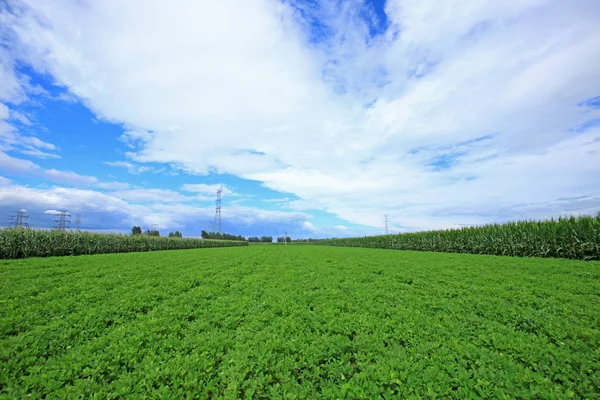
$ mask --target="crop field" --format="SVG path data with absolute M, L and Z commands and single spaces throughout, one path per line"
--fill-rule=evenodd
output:
M 316 246 L 253 246 L 0 261 L 0 397 L 5 398 L 363 398 L 536 398 L 597 397 L 600 392 L 600 262 Z
M 330 239 L 320 243 L 327 245 L 353 247 L 462 253 L 511 256 L 564 258 L 586 260 L 600 260 L 600 212 L 595 216 L 587 215 L 566 217 L 541 221 L 524 221 L 442 230 L 353 238 Z
M 227 240 L 205 240 L 190 238 L 179 238 L 157 237 L 138 235 L 104 234 L 85 232 L 74 232 L 21 229 L 0 229 L 0 259 L 15 259 L 33 257 L 42 257 L 76 255 L 137 252 L 183 249 L 247 246 L 247 242 Z

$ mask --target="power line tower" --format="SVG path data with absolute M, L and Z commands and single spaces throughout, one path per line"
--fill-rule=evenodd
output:
M 81 218 L 81 214 L 76 214 L 75 227 L 75 228 L 78 232 L 80 230 Z
M 219 188 L 216 193 L 217 193 L 216 204 L 215 212 L 215 216 L 213 224 L 213 231 L 221 233 L 221 212 L 222 204 L 221 206 L 222 198 L 222 188 Z M 218 231 L 217 229 L 218 226 Z
M 15 227 L 13 228 L 21 228 L 29 226 L 27 222 L 29 217 L 27 214 L 27 210 L 23 209 L 22 209 L 17 212 L 17 214 L 9 217 L 10 219 L 10 225 Z
M 389 231 L 388 228 L 388 214 L 384 214 L 385 226 L 385 233 L 387 236 Z
M 70 220 L 71 214 L 68 213 L 67 210 L 60 210 L 59 214 L 55 214 L 56 219 L 54 219 L 54 223 L 53 228 L 55 230 L 64 231 L 67 229 L 65 228 L 70 228 Z

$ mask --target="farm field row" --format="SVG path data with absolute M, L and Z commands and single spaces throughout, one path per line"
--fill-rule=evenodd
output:
M 539 221 L 521 221 L 453 229 L 364 237 L 332 239 L 322 242 L 322 244 L 336 246 L 443 252 L 529 257 L 547 257 L 586 260 L 600 260 L 600 211 L 596 216 L 586 215 Z
M 600 262 L 334 247 L 332 246 L 256 246 L 0 261 L 0 397 L 113 398 L 128 396 L 140 398 L 174 397 L 275 398 L 405 398 L 413 395 L 460 399 L 476 397 L 512 398 L 555 397 L 595 397 L 600 391 Z
M 247 246 L 247 242 L 227 240 L 206 240 L 191 238 L 175 238 L 138 235 L 105 234 L 85 232 L 76 232 L 54 231 L 27 229 L 0 229 L 0 259 L 16 259 L 32 257 L 41 257 L 136 252 L 224 247 Z

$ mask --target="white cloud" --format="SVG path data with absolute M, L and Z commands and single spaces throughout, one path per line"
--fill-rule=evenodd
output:
M 0 21 L 13 28 L 19 40 L 14 49 L 24 61 L 49 74 L 87 104 L 102 119 L 123 123 L 128 129 L 121 139 L 131 150 L 126 156 L 137 162 L 161 162 L 194 174 L 227 173 L 263 182 L 269 188 L 295 194 L 300 200 L 289 204 L 300 209 L 316 208 L 330 211 L 350 221 L 370 225 L 381 225 L 381 215 L 389 212 L 391 223 L 406 229 L 444 227 L 522 217 L 539 217 L 600 208 L 600 182 L 599 131 L 595 127 L 576 134 L 569 129 L 600 116 L 600 110 L 576 106 L 583 100 L 600 95 L 600 27 L 600 8 L 595 1 L 563 2 L 548 0 L 529 0 L 518 2 L 479 1 L 389 0 L 386 7 L 391 27 L 379 38 L 367 38 L 368 30 L 350 3 L 322 2 L 312 9 L 331 29 L 332 35 L 319 44 L 307 44 L 306 35 L 311 23 L 300 23 L 291 5 L 263 0 L 178 3 L 178 7 L 163 8 L 141 0 L 124 3 L 31 1 L 20 18 L 4 15 Z M 11 83 L 0 86 L 0 96 L 18 98 L 17 90 Z M 196 187 L 199 196 L 211 196 L 217 188 Z M 3 68 L 14 82 L 10 61 L 5 60 Z
M 58 210 L 50 209 L 52 210 L 46 210 L 45 209 L 44 214 L 53 215 L 59 214 L 62 212 Z
M 216 193 L 218 189 L 222 189 L 222 197 L 232 197 L 239 196 L 239 194 L 235 192 L 226 185 L 222 184 L 184 184 L 181 188 L 183 191 L 196 193 L 202 197 L 213 199 L 216 198 Z
M 0 184 L 6 185 L 0 192 L 0 213 L 11 214 L 16 209 L 27 208 L 30 226 L 38 228 L 49 228 L 52 224 L 52 214 L 59 213 L 55 210 L 67 210 L 72 215 L 81 214 L 83 229 L 104 230 L 127 232 L 134 225 L 139 225 L 146 229 L 156 223 L 163 234 L 177 229 L 182 230 L 186 236 L 199 236 L 201 230 L 210 229 L 214 216 L 214 208 L 174 202 L 164 202 L 164 198 L 155 198 L 156 202 L 152 201 L 151 195 L 174 196 L 172 192 L 149 189 L 116 193 L 101 193 L 97 191 L 58 187 L 47 189 L 38 189 L 12 184 L 7 180 L 0 179 Z M 292 231 L 302 231 L 309 215 L 299 212 L 274 212 L 239 206 L 224 208 L 222 216 L 223 230 L 244 235 L 272 235 L 285 229 Z M 139 200 L 145 204 L 136 204 Z
M 94 184 L 95 187 L 100 189 L 115 190 L 121 190 L 128 189 L 131 185 L 127 183 L 121 182 L 98 182 Z
M 26 97 L 23 91 L 23 87 L 22 83 L 15 72 L 15 62 L 11 56 L 4 49 L 0 47 L 0 101 L 6 102 L 19 103 L 25 99 Z M 3 24 L 4 20 L 0 15 L 0 34 L 4 34 L 6 29 L 8 29 L 8 25 Z
M 105 164 L 114 167 L 126 168 L 130 174 L 134 174 L 135 175 L 147 172 L 151 172 L 157 174 L 170 175 L 172 176 L 180 174 L 169 169 L 165 167 L 160 167 L 160 168 L 144 165 L 139 165 L 135 164 L 125 161 L 108 161 L 103 163 Z
M 39 158 L 47 159 L 48 158 L 61 158 L 61 157 L 53 153 L 48 153 L 35 148 L 30 146 L 25 147 L 27 148 L 19 150 L 20 153 L 32 156 Z
M 55 181 L 62 182 L 77 184 L 94 184 L 98 182 L 98 180 L 96 177 L 88 176 L 81 175 L 71 171 L 64 171 L 53 169 L 49 169 L 44 171 L 43 175 L 46 177 Z
M 124 200 L 140 203 L 150 202 L 155 203 L 172 203 L 190 201 L 192 198 L 170 190 L 154 189 L 139 189 L 134 189 L 111 192 L 110 195 Z
M 10 109 L 7 105 L 0 103 L 0 151 L 17 151 L 21 153 L 40 158 L 61 158 L 57 155 L 46 151 L 56 151 L 57 147 L 34 136 L 22 134 L 9 120 L 17 120 L 26 125 L 31 125 L 31 122 L 22 114 Z
M 32 121 L 24 114 L 20 112 L 13 110 L 11 110 L 10 114 L 10 118 L 14 120 L 18 121 L 24 125 L 29 126 L 33 125 Z
M 82 186 L 89 186 L 102 189 L 119 190 L 128 188 L 130 184 L 119 182 L 101 182 L 98 178 L 91 176 L 81 175 L 72 171 L 68 171 L 53 169 L 44 169 L 37 164 L 31 161 L 13 157 L 3 152 L 0 152 L 0 167 L 4 170 L 19 174 L 28 177 L 39 177 L 56 182 Z
M 122 161 L 116 161 L 112 162 L 105 162 L 105 164 L 110 166 L 117 167 L 121 167 L 129 169 L 133 169 L 135 166 L 132 164 L 128 162 Z
M 28 160 L 21 159 L 9 156 L 9 155 L 3 152 L 0 152 L 0 165 L 4 170 L 8 170 L 21 173 L 35 172 L 41 169 L 38 165 Z

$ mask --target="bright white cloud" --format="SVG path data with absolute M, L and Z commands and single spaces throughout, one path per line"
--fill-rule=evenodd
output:
M 87 104 L 99 117 L 124 124 L 128 128 L 121 140 L 131 148 L 127 156 L 135 162 L 159 162 L 196 174 L 222 172 L 260 181 L 270 188 L 294 194 L 301 198 L 291 206 L 328 210 L 352 222 L 380 226 L 382 213 L 390 213 L 390 222 L 405 229 L 444 227 L 524 217 L 544 217 L 563 212 L 583 212 L 600 208 L 600 132 L 594 126 L 581 133 L 570 129 L 600 116 L 600 110 L 577 106 L 581 101 L 600 95 L 600 27 L 600 6 L 592 0 L 573 2 L 530 0 L 515 2 L 456 0 L 389 0 L 385 8 L 391 25 L 384 35 L 372 39 L 350 2 L 335 6 L 325 1 L 309 10 L 330 27 L 331 36 L 319 44 L 308 44 L 306 30 L 311 27 L 287 4 L 263 0 L 178 3 L 178 7 L 161 7 L 159 2 L 138 1 L 124 3 L 29 1 L 21 17 L 4 15 L 0 21 L 13 29 L 19 40 L 15 53 L 39 70 L 47 72 Z M 0 96 L 17 98 L 13 83 L 0 86 Z M 208 196 L 208 186 L 186 185 L 181 189 Z M 14 82 L 10 61 L 4 61 L 4 68 Z

